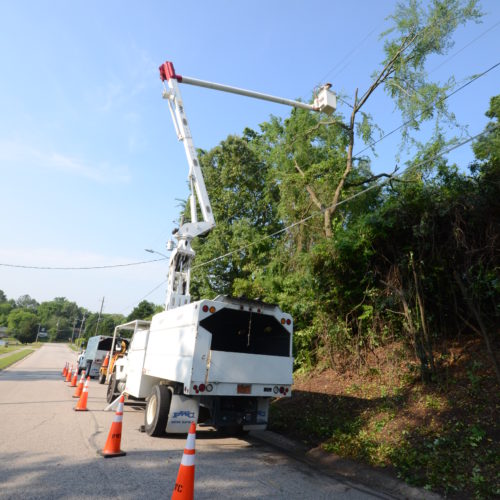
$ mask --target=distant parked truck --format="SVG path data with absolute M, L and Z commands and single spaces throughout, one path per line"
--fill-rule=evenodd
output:
M 78 368 L 78 374 L 85 370 L 87 375 L 93 378 L 98 377 L 101 365 L 107 353 L 111 350 L 113 339 L 113 337 L 107 336 L 95 336 L 88 339 L 87 346 L 81 358 L 80 357 Z

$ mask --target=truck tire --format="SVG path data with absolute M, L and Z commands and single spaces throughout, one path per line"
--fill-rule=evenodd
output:
M 104 383 L 106 379 L 106 374 L 101 373 L 99 374 L 99 378 L 98 380 L 99 384 L 104 384 Z
M 90 377 L 90 372 L 92 365 L 92 360 L 88 360 L 86 364 L 86 376 L 89 377 Z
M 145 430 L 148 435 L 157 437 L 165 434 L 171 402 L 171 393 L 167 386 L 163 385 L 155 385 L 147 402 L 147 406 L 145 412 Z
M 110 380 L 109 384 L 108 384 L 106 400 L 109 403 L 113 402 L 116 397 L 118 396 L 117 389 L 117 385 L 118 383 L 116 379 L 116 375 L 117 374 L 113 373 Z

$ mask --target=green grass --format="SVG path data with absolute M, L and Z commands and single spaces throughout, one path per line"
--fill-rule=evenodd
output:
M 16 352 L 9 356 L 2 358 L 0 358 L 0 370 L 4 369 L 16 362 L 22 359 L 31 353 L 32 353 L 34 349 L 29 348 L 31 349 L 26 349 Z
M 9 344 L 6 348 L 6 346 L 0 346 L 0 354 L 4 354 L 18 350 L 24 348 L 20 345 L 13 345 Z

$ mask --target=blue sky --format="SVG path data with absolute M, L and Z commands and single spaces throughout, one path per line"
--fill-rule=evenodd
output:
M 315 85 L 329 80 L 335 90 L 352 99 L 356 87 L 364 91 L 383 57 L 379 34 L 389 26 L 386 19 L 397 3 L 391 0 L 315 1 L 222 1 L 72 1 L 45 1 L 0 2 L 0 48 L 2 75 L 0 79 L 0 188 L 2 202 L 0 263 L 34 266 L 96 266 L 150 260 L 146 247 L 163 252 L 178 213 L 178 199 L 187 198 L 187 166 L 182 145 L 178 143 L 167 107 L 161 96 L 158 66 L 167 59 L 173 61 L 178 73 L 285 97 L 308 99 Z M 0 266 L 0 288 L 12 299 L 28 293 L 40 302 L 62 295 L 95 312 L 105 296 L 104 311 L 128 314 L 135 304 L 166 278 L 167 262 L 107 270 L 61 271 L 17 269 Z M 188 86 L 181 87 L 195 145 L 208 150 L 230 134 L 239 134 L 246 126 L 256 128 L 271 115 L 286 116 L 290 109 L 279 105 Z M 486 0 L 481 3 L 485 15 L 481 23 L 458 29 L 450 55 L 428 61 L 432 79 L 443 81 L 453 74 L 458 82 L 500 61 L 500 1 Z M 451 98 L 448 104 L 471 135 L 483 131 L 489 98 L 500 91 L 499 67 Z M 402 120 L 380 90 L 365 109 L 386 132 L 399 125 Z M 376 172 L 393 170 L 398 142 L 396 137 L 381 142 L 373 166 Z M 468 145 L 455 152 L 451 159 L 465 165 L 473 158 Z M 146 298 L 156 303 L 164 303 L 165 285 Z M 338 109 L 347 116 L 349 109 L 340 105 Z M 431 132 L 424 126 L 422 138 Z

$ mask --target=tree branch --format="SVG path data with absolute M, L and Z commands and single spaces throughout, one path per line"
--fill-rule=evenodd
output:
M 323 204 L 320 202 L 312 188 L 307 184 L 306 184 L 305 188 L 309 194 L 313 203 L 321 210 L 325 209 L 324 208 Z M 294 159 L 294 164 L 296 169 L 302 177 L 303 178 L 305 179 L 305 174 L 298 164 L 295 158 Z

